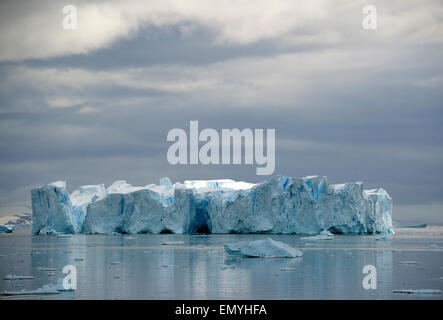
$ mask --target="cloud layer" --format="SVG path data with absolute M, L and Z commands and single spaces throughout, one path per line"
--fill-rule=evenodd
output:
M 357 40 L 362 34 L 361 24 L 364 1 L 314 0 L 308 2 L 280 0 L 239 1 L 225 0 L 216 1 L 194 0 L 181 1 L 153 0 L 147 1 L 137 0 L 115 1 L 75 1 L 71 3 L 77 8 L 78 26 L 76 30 L 66 30 L 61 26 L 64 16 L 61 3 L 56 1 L 41 1 L 37 2 L 19 1 L 9 1 L 1 3 L 0 36 L 1 50 L 0 61 L 14 61 L 28 59 L 37 59 L 74 54 L 87 54 L 98 49 L 111 46 L 122 38 L 133 38 L 142 33 L 144 28 L 151 26 L 162 28 L 183 24 L 180 29 L 183 37 L 189 36 L 195 27 L 205 28 L 214 33 L 213 44 L 218 45 L 244 45 L 266 39 L 281 39 L 283 43 L 311 44 L 338 43 Z M 443 9 L 440 1 L 429 0 L 418 3 L 414 1 L 396 0 L 394 1 L 372 1 L 379 13 L 379 32 L 373 34 L 373 39 L 382 45 L 394 41 L 425 44 L 441 43 L 443 38 Z
M 188 129 L 190 120 L 198 120 L 201 128 L 276 128 L 276 174 L 299 176 L 314 174 L 327 175 L 333 183 L 362 180 L 368 188 L 384 186 L 400 209 L 397 216 L 411 218 L 414 208 L 430 207 L 429 219 L 436 223 L 442 198 L 443 182 L 442 82 L 443 76 L 443 7 L 440 1 L 373 1 L 378 13 L 378 29 L 371 31 L 362 30 L 364 1 L 219 1 L 73 1 L 78 10 L 78 30 L 62 29 L 62 4 L 54 1 L 3 1 L 0 6 L 0 215 L 5 215 L 14 207 L 29 206 L 29 189 L 59 179 L 67 179 L 71 190 L 81 184 L 108 183 L 123 178 L 140 185 L 155 182 L 162 176 L 170 176 L 174 180 L 227 177 L 255 181 L 263 179 L 255 175 L 255 166 L 171 166 L 166 159 L 168 130 L 175 128 Z

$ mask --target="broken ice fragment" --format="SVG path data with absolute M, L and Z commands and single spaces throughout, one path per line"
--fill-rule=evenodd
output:
M 294 271 L 295 269 L 296 268 L 284 267 L 286 268 L 282 268 L 279 270 L 284 271 Z
M 421 262 L 413 261 L 404 261 L 400 262 L 400 264 L 421 264 Z
M 427 226 L 427 224 L 421 224 L 419 225 L 414 225 L 402 226 L 402 228 L 426 228 Z
M 395 293 L 399 293 L 414 294 L 441 294 L 442 292 L 442 290 L 436 289 L 397 289 L 392 291 Z
M 12 233 L 14 229 L 14 225 L 4 225 L 0 224 L 0 233 Z
M 27 290 L 23 289 L 18 291 L 9 291 L 5 290 L 3 294 L 8 296 L 17 295 L 25 295 L 44 294 L 59 294 L 61 293 L 57 290 L 55 285 L 51 284 L 47 284 L 40 288 L 33 290 Z
M 300 239 L 305 240 L 332 240 L 334 237 L 334 235 L 330 232 L 326 230 L 322 230 L 319 235 L 311 236 L 307 237 L 303 237 Z
M 165 241 L 167 242 L 163 242 L 160 244 L 165 245 L 184 245 L 184 242 L 182 241 Z
M 291 247 L 285 243 L 273 240 L 270 238 L 266 238 L 268 239 L 235 243 L 231 244 L 226 244 L 224 247 L 227 253 L 234 256 L 247 257 L 280 258 L 291 258 L 300 257 L 304 254 L 301 251 Z
M 9 274 L 2 279 L 7 280 L 21 280 L 34 279 L 34 277 L 33 276 L 29 276 L 13 275 Z
M 56 231 L 52 228 L 47 226 L 47 227 L 42 228 L 38 233 L 40 235 L 58 235 L 58 232 Z
M 64 287 L 63 282 L 63 278 L 59 278 L 57 282 L 56 290 L 59 291 L 74 291 L 74 289 L 70 286 L 67 288 Z

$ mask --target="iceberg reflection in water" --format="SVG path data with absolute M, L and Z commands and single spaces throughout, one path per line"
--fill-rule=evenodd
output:
M 22 298 L 55 299 L 418 299 L 442 299 L 442 295 L 422 295 L 394 293 L 397 289 L 442 289 L 443 238 L 443 228 L 417 230 L 397 229 L 396 234 L 387 241 L 375 241 L 377 236 L 367 236 L 337 235 L 330 241 L 302 240 L 300 235 L 255 235 L 247 234 L 177 235 L 171 234 L 149 235 L 88 235 L 76 234 L 68 237 L 46 236 L 29 236 L 29 229 L 21 231 L 19 227 L 15 233 L 0 235 L 0 275 L 15 274 L 35 277 L 27 280 L 0 280 L 0 291 L 34 290 L 63 277 L 62 268 L 69 263 L 77 268 L 77 290 L 54 295 L 28 296 Z M 296 258 L 233 258 L 224 253 L 224 244 L 268 238 L 283 242 L 302 251 L 304 256 Z M 377 290 L 365 290 L 362 286 L 363 277 L 362 270 L 365 265 L 374 265 L 377 269 Z M 400 261 L 421 261 L 419 265 L 400 264 Z M 183 241 L 180 245 L 162 245 L 163 242 Z M 430 248 L 435 243 L 439 244 L 440 249 Z M 0 299 L 11 299 L 6 296 L 0 296 Z

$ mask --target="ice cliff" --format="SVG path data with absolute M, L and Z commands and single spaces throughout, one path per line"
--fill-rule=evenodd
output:
M 326 177 L 310 176 L 303 178 L 295 178 L 275 176 L 271 180 L 257 184 L 228 180 L 203 180 L 172 184 L 168 178 L 161 178 L 159 185 L 152 184 L 137 188 L 124 181 L 116 181 L 106 189 L 103 184 L 84 186 L 68 195 L 65 182 L 60 181 L 35 189 L 31 191 L 34 222 L 32 232 L 36 234 L 46 227 L 50 228 L 59 233 L 228 233 L 250 233 L 317 234 L 323 230 L 328 230 L 333 233 L 392 233 L 392 200 L 384 189 L 364 190 L 361 182 L 335 185 L 329 184 Z

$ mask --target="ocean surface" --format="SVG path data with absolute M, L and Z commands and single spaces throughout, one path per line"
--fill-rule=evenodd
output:
M 239 235 L 235 234 L 217 235 L 177 235 L 173 234 L 103 235 L 30 236 L 30 227 L 18 226 L 13 234 L 0 234 L 0 299 L 443 299 L 442 294 L 419 294 L 393 293 L 396 289 L 432 289 L 443 290 L 443 227 L 409 228 L 395 228 L 396 235 L 337 235 L 331 240 L 310 240 L 297 235 Z M 268 237 L 284 242 L 304 252 L 302 258 L 231 258 L 224 251 L 223 244 L 242 241 L 262 239 Z M 3 292 L 38 289 L 47 284 L 56 284 L 58 279 L 67 276 L 61 271 L 66 264 L 75 266 L 77 273 L 77 289 L 56 294 L 41 294 L 5 296 Z M 366 264 L 376 266 L 377 289 L 365 289 L 362 284 L 365 275 L 362 271 Z M 8 274 L 34 278 L 19 280 L 4 280 Z M 161 243 L 181 240 L 183 244 L 165 245 Z

